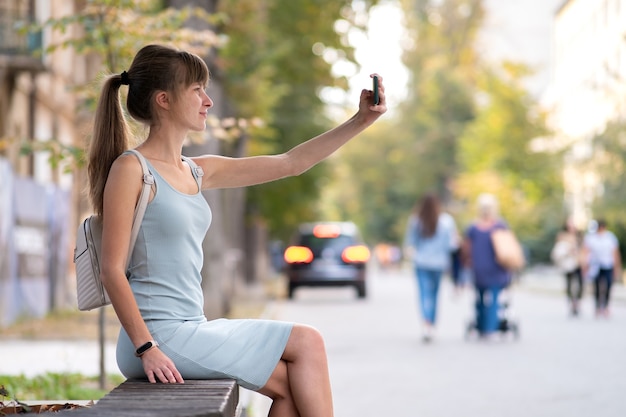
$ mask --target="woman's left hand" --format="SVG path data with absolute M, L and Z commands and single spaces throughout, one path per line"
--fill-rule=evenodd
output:
M 374 94 L 372 90 L 363 89 L 361 92 L 359 106 L 359 113 L 367 123 L 372 123 L 387 111 L 385 89 L 383 81 L 383 77 L 376 73 L 369 75 L 372 78 L 377 75 L 378 79 L 378 86 L 379 104 L 373 104 Z

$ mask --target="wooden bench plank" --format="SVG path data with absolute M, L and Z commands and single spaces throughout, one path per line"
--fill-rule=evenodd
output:
M 234 380 L 186 380 L 184 384 L 153 384 L 144 380 L 127 380 L 114 389 L 90 408 L 74 410 L 65 412 L 77 416 L 105 417 L 112 416 L 145 417 L 234 417 L 238 415 L 239 388 Z

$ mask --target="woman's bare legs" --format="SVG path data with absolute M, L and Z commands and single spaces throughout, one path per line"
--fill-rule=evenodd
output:
M 321 334 L 315 329 L 308 326 L 296 324 L 293 328 L 282 357 L 267 383 L 259 392 L 274 399 L 269 415 L 271 417 L 333 417 L 333 411 L 332 398 L 325 346 Z

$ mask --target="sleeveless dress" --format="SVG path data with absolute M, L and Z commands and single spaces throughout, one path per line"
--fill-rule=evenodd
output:
M 247 389 L 258 390 L 264 386 L 280 360 L 294 323 L 267 320 L 245 319 L 234 320 L 226 319 L 207 320 L 203 312 L 203 294 L 201 286 L 201 270 L 203 263 L 202 243 L 211 221 L 211 210 L 200 191 L 192 195 L 182 193 L 171 186 L 163 179 L 150 163 L 146 162 L 155 179 L 156 191 L 154 199 L 148 204 L 134 249 L 128 271 L 129 282 L 142 316 L 154 340 L 158 342 L 162 351 L 172 360 L 184 379 L 208 379 L 231 378 Z M 118 339 L 116 353 L 118 366 L 125 378 L 146 378 L 141 359 L 134 356 L 135 348 L 122 327 Z M 198 181 L 198 174 L 194 168 L 189 171 Z M 191 167 L 196 166 L 191 160 L 184 158 Z

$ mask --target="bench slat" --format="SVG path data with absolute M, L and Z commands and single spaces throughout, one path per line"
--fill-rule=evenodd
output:
M 186 380 L 184 384 L 153 384 L 147 381 L 139 380 L 127 380 L 114 389 L 90 408 L 67 411 L 75 416 L 105 417 L 112 416 L 145 417 L 236 417 L 239 399 L 239 388 L 234 380 Z

